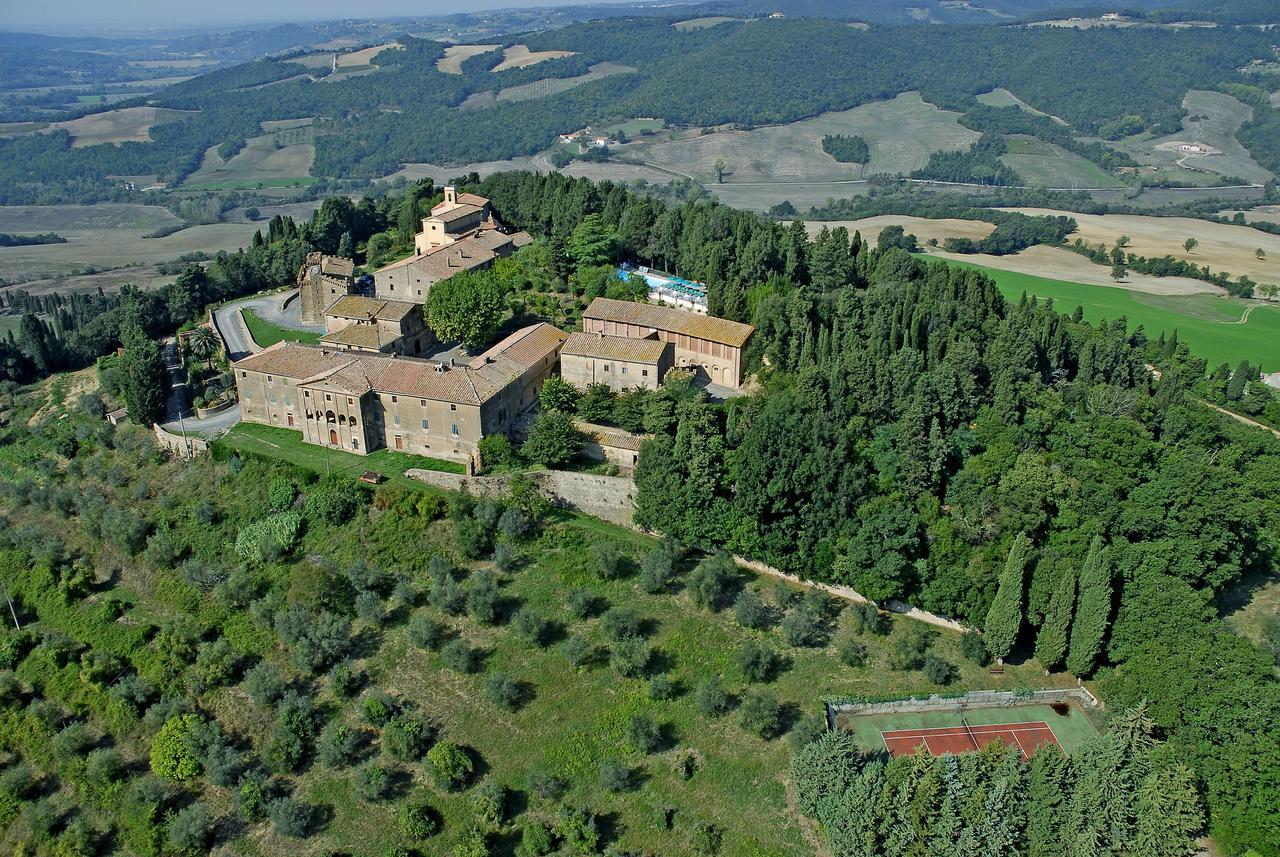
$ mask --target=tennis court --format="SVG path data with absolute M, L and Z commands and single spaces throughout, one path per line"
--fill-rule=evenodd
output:
M 914 755 L 922 745 L 932 756 L 970 752 L 994 742 L 1019 749 L 1024 759 L 1030 758 L 1041 745 L 1058 743 L 1050 725 L 1044 721 L 970 726 L 966 721 L 960 727 L 942 727 L 930 729 L 906 729 L 881 732 L 886 750 L 893 756 Z
M 888 750 L 893 756 L 913 753 L 923 743 L 931 754 L 971 752 L 992 741 L 1018 747 L 1029 757 L 1043 743 L 1057 743 L 1068 755 L 1076 751 L 1097 732 L 1082 709 L 1074 702 L 985 707 L 943 708 L 931 710 L 867 714 L 840 712 L 836 717 L 836 727 L 852 734 L 867 752 Z

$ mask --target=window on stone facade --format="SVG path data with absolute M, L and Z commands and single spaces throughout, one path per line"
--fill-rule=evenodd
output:
M 310 398 L 310 392 L 308 391 L 304 391 L 304 398 Z
M 457 436 L 459 433 L 458 424 L 451 424 L 451 435 Z
M 277 395 L 274 393 L 269 393 L 268 399 L 274 404 L 277 400 Z
M 350 405 L 354 404 L 353 403 L 353 399 L 352 398 L 348 398 L 347 400 L 347 404 Z
M 457 409 L 457 405 L 455 404 L 450 404 L 450 410 L 452 411 L 456 411 Z
M 603 371 L 608 372 L 610 371 L 610 364 L 605 363 L 603 367 Z
M 429 430 L 429 420 L 423 418 L 422 423 L 422 428 L 425 430 Z
M 641 371 L 642 377 L 647 377 L 648 373 L 647 369 L 642 369 Z
M 400 423 L 400 416 L 397 414 L 393 416 L 393 424 L 399 427 Z
M 327 393 L 325 395 L 325 400 L 327 401 L 331 401 L 332 399 L 331 394 Z
M 357 420 L 355 416 L 350 417 L 350 425 L 354 428 L 357 424 Z
M 627 368 L 628 367 L 625 366 L 621 367 L 621 374 L 626 375 L 627 373 Z
M 427 405 L 427 400 L 421 398 L 420 403 L 421 407 L 426 407 Z
M 241 378 L 247 378 L 247 372 L 242 370 L 240 373 Z
M 390 398 L 393 404 L 398 403 L 398 397 L 394 395 Z
M 273 376 L 269 375 L 267 377 L 267 382 L 269 383 L 273 382 Z

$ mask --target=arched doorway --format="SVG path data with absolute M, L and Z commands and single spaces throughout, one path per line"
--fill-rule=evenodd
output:
M 331 429 L 329 433 L 330 444 L 335 446 L 339 444 L 339 440 L 338 435 L 336 429 Z

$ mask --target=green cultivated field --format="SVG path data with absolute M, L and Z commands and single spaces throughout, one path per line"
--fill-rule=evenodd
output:
M 265 348 L 282 341 L 291 341 L 312 344 L 318 343 L 322 333 L 286 328 L 260 318 L 250 308 L 245 308 L 242 313 L 247 329 L 254 340 L 260 347 Z
M 1098 734 L 1084 713 L 1076 704 L 1069 704 L 1065 714 L 1059 714 L 1048 704 L 968 709 L 963 712 L 942 710 L 934 711 L 848 716 L 840 721 L 866 751 L 884 750 L 882 731 L 950 727 L 962 727 L 962 719 L 972 726 L 1044 721 L 1048 724 L 1061 746 L 1068 754 L 1076 752 L 1085 742 Z
M 1090 161 L 1054 145 L 1035 138 L 1021 137 L 1010 137 L 1007 142 L 1008 152 L 1000 158 L 1002 162 L 1016 170 L 1029 184 L 1053 187 L 1121 187 L 1124 183 Z
M 1134 292 L 1124 289 L 1067 282 L 958 262 L 948 263 L 976 268 L 990 276 L 1008 299 L 1016 301 L 1022 293 L 1053 299 L 1062 312 L 1070 314 L 1078 305 L 1084 309 L 1084 317 L 1093 322 L 1127 317 L 1131 329 L 1141 324 L 1149 338 L 1156 339 L 1162 331 L 1167 335 L 1176 330 L 1180 341 L 1188 344 L 1194 353 L 1206 359 L 1211 369 L 1224 362 L 1233 366 L 1246 359 L 1269 372 L 1280 368 L 1280 307 L 1266 306 L 1206 295 L 1182 296 L 1160 296 Z M 1240 324 L 1241 317 L 1252 306 L 1247 321 Z

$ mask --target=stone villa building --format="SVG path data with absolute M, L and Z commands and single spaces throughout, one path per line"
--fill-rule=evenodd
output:
M 426 325 L 421 305 L 407 302 L 392 301 L 352 295 L 342 297 L 325 310 L 324 319 L 328 333 L 320 339 L 320 343 L 336 349 L 374 353 L 393 353 L 405 356 L 418 356 L 436 340 Z
M 415 254 L 374 271 L 375 296 L 383 299 L 424 303 L 431 286 L 461 271 L 483 270 L 491 266 L 496 259 L 509 256 L 533 240 L 526 232 L 507 233 L 494 216 L 488 199 L 474 194 L 457 192 L 455 187 L 445 187 L 445 197 L 422 222 L 422 229 L 415 237 Z
M 687 368 L 697 372 L 712 383 L 733 389 L 738 388 L 742 383 L 743 351 L 755 329 L 752 325 L 662 306 L 596 297 L 583 314 L 583 332 L 593 334 L 599 333 L 614 338 L 653 340 L 671 345 L 674 353 L 674 368 Z
M 674 346 L 669 342 L 662 342 L 655 337 L 645 338 L 632 338 L 595 333 L 575 332 L 568 337 L 561 351 L 561 377 L 584 391 L 591 384 L 603 383 L 616 393 L 635 388 L 657 389 L 674 361 Z
M 469 363 L 442 362 L 282 342 L 233 364 L 244 421 L 298 430 L 305 442 L 362 454 L 383 448 L 465 462 L 472 459 L 482 436 L 509 432 L 517 416 L 536 400 L 543 381 L 553 373 L 566 334 L 543 322 L 518 330 Z
M 319 324 L 324 322 L 325 310 L 340 298 L 352 294 L 354 290 L 354 262 L 350 259 L 313 252 L 308 255 L 297 276 L 301 317 L 303 324 Z

